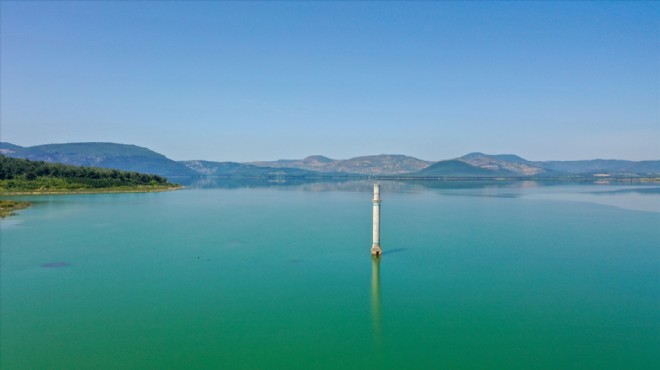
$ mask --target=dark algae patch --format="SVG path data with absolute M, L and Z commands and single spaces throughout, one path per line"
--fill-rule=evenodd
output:
M 13 215 L 14 211 L 27 208 L 32 204 L 29 202 L 24 201 L 4 200 L 0 200 L 0 218 L 2 218 Z

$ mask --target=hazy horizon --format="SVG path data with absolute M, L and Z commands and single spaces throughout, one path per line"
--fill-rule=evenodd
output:
M 321 156 L 334 160 L 346 160 L 358 157 L 386 155 L 402 155 L 430 162 L 435 162 L 459 158 L 469 154 L 478 153 L 489 155 L 515 155 L 527 160 L 532 161 L 546 162 L 551 161 L 577 161 L 600 160 L 627 160 L 619 158 L 586 158 L 564 159 L 559 160 L 550 158 L 546 159 L 528 158 L 512 152 L 490 153 L 477 150 L 456 155 L 452 157 L 433 159 L 416 157 L 405 153 L 371 153 L 361 154 L 350 157 L 341 158 L 328 156 L 321 153 L 314 153 L 305 155 L 301 157 L 291 158 L 265 158 L 249 161 L 239 161 L 228 159 L 213 160 L 204 158 L 173 158 L 165 153 L 157 152 L 164 155 L 170 159 L 177 161 L 198 161 L 196 160 L 215 162 L 237 162 L 241 163 L 262 162 L 267 162 L 283 160 L 301 160 L 308 157 Z M 132 143 L 125 143 L 103 142 L 71 142 L 47 143 L 37 144 L 29 146 L 21 145 L 17 143 L 5 142 L 23 147 L 28 147 L 44 145 L 79 144 L 84 143 L 90 143 L 132 145 L 153 150 L 152 148 L 144 147 L 143 145 Z M 634 161 L 658 161 L 660 158 L 648 158 L 650 159 L 631 160 Z
M 0 2 L 0 140 L 23 146 L 71 142 L 111 142 L 144 146 L 175 160 L 250 161 L 304 158 L 314 154 L 340 159 L 384 153 L 403 154 L 430 161 L 455 158 L 473 152 L 517 155 L 533 161 L 606 159 L 651 160 L 660 158 L 660 4 L 651 2 L 512 2 L 359 2 L 129 2 L 5 2 Z

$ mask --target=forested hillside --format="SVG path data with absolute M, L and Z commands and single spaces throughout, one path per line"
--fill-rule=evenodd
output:
M 13 158 L 0 155 L 0 192 L 27 191 L 37 191 L 114 188 L 125 187 L 173 187 L 165 177 L 140 173 L 99 168 L 66 165 L 58 163 L 51 163 Z
M 117 170 L 157 174 L 161 176 L 174 177 L 196 176 L 197 173 L 183 165 L 147 148 L 132 145 L 98 142 L 78 143 L 50 144 L 27 147 L 22 147 L 8 143 L 0 142 L 0 153 L 9 157 L 27 159 L 35 161 L 43 161 L 51 163 L 63 163 L 68 165 L 115 169 Z

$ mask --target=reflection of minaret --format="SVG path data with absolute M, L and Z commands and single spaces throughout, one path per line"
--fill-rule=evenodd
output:
M 372 270 L 371 293 L 371 299 L 372 317 L 374 329 L 374 335 L 376 342 L 380 342 L 381 332 L 381 307 L 380 284 L 380 258 L 375 255 L 372 258 Z
M 374 187 L 373 210 L 373 242 L 371 250 L 371 254 L 378 257 L 382 254 L 382 250 L 380 246 L 380 202 L 381 204 L 380 195 L 380 188 L 378 184 L 375 184 Z

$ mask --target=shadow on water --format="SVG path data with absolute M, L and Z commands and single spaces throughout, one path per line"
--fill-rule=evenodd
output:
M 371 291 L 371 303 L 372 317 L 374 336 L 374 342 L 376 346 L 380 347 L 382 341 L 381 336 L 382 331 L 381 320 L 381 306 L 380 283 L 380 264 L 381 258 L 376 256 L 372 256 L 372 268 Z
M 406 248 L 394 248 L 396 249 L 384 250 L 382 253 L 382 255 L 387 255 L 395 253 L 403 252 L 404 251 L 408 249 Z

